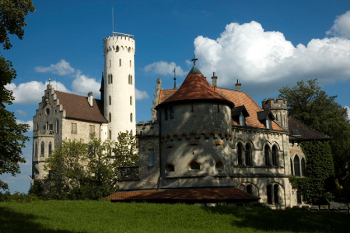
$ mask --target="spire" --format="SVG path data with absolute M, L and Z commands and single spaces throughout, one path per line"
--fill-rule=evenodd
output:
M 176 66 L 174 69 L 174 89 L 177 89 L 176 84 Z

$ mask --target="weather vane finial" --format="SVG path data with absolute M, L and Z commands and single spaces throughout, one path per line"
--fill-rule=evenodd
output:
M 196 61 L 199 60 L 195 57 L 195 53 L 194 56 L 194 58 L 190 61 L 194 61 L 193 62 L 195 66 Z

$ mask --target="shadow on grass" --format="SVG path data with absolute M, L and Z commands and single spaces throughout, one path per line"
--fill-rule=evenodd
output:
M 289 209 L 283 210 L 272 210 L 266 207 L 243 207 L 221 206 L 211 208 L 203 207 L 205 211 L 225 215 L 232 215 L 232 225 L 242 228 L 251 228 L 259 230 L 270 231 L 310 232 L 348 232 L 349 228 L 348 223 L 349 219 L 349 215 L 342 213 L 316 212 Z
M 31 232 L 40 233 L 54 232 L 63 233 L 71 233 L 70 231 L 64 230 L 58 230 L 48 229 L 43 226 L 43 225 L 33 222 L 39 217 L 31 214 L 26 214 L 15 212 L 12 210 L 6 207 L 0 207 L 0 232 L 3 233 L 18 233 L 22 232 L 31 233 Z

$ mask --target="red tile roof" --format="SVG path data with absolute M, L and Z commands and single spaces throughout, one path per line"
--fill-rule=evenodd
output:
M 199 189 L 182 189 L 160 190 L 154 190 L 132 191 L 119 191 L 105 198 L 108 200 L 115 201 L 138 201 L 161 202 L 218 202 L 222 201 L 231 202 L 250 202 L 259 200 L 260 198 L 236 188 L 203 188 Z
M 63 104 L 63 108 L 66 112 L 66 118 L 102 123 L 107 123 L 107 121 L 103 115 L 103 105 L 101 100 L 93 99 L 93 106 L 92 108 L 88 102 L 88 98 L 84 96 L 77 95 L 58 91 L 55 91 L 55 94 L 57 94 L 57 99 L 59 99 L 59 104 Z
M 204 101 L 202 100 L 208 101 L 223 102 L 233 107 L 233 103 L 222 96 L 217 92 L 213 89 L 204 76 L 200 73 L 192 73 L 190 72 L 187 76 L 180 88 L 173 94 L 168 98 L 167 98 L 161 103 L 156 108 L 161 105 L 168 104 L 176 102 L 182 102 L 191 100 Z M 169 94 L 171 93 L 166 93 Z
M 290 136 L 295 138 L 299 140 L 308 140 L 312 139 L 321 140 L 325 140 L 329 139 L 329 137 L 311 128 L 299 121 L 293 117 L 290 116 L 288 119 L 288 128 Z

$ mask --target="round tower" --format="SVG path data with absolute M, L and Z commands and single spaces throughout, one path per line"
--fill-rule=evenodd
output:
M 117 33 L 112 34 L 114 35 L 104 39 L 104 47 L 103 45 L 104 53 L 104 115 L 108 122 L 108 138 L 116 141 L 118 133 L 128 131 L 132 133 L 136 133 L 135 118 L 135 70 L 134 65 L 135 45 L 135 41 L 132 35 Z

